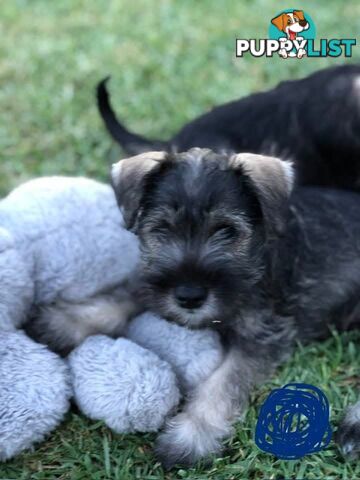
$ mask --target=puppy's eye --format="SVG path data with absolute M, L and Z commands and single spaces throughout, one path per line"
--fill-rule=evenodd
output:
M 288 24 L 289 26 L 291 24 L 291 20 L 289 18 L 287 22 Z

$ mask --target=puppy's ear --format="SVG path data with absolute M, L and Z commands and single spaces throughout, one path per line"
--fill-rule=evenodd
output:
M 271 23 L 281 31 L 285 31 L 285 28 L 287 20 L 287 15 L 284 13 L 283 13 L 278 16 L 273 18 L 271 21 Z
M 293 13 L 299 20 L 305 20 L 304 13 L 303 11 L 299 10 L 294 10 Z
M 123 214 L 125 224 L 128 229 L 132 229 L 135 224 L 142 196 L 146 176 L 167 157 L 165 152 L 147 152 L 132 157 L 121 160 L 112 166 L 111 177 L 118 204 Z
M 241 173 L 245 175 L 258 198 L 265 223 L 266 230 L 271 237 L 279 235 L 284 231 L 286 215 L 288 207 L 288 200 L 291 193 L 294 181 L 294 171 L 290 162 L 280 160 L 274 157 L 244 153 L 233 156 L 231 160 L 235 169 L 241 169 Z

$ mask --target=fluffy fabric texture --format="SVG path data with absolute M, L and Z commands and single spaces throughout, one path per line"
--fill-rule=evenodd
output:
M 210 332 L 192 332 L 166 322 L 151 314 L 145 314 L 134 320 L 128 331 L 129 339 L 113 340 L 105 336 L 90 337 L 71 354 L 69 361 L 71 376 L 64 361 L 44 346 L 34 342 L 19 330 L 34 307 L 50 305 L 54 302 L 87 302 L 90 297 L 118 286 L 129 278 L 138 261 L 139 249 L 137 238 L 123 227 L 123 218 L 117 206 L 113 191 L 109 186 L 83 178 L 52 177 L 33 180 L 21 186 L 0 202 L 0 460 L 5 460 L 32 446 L 59 424 L 68 408 L 72 390 L 70 384 L 74 383 L 75 399 L 84 413 L 94 419 L 102 419 L 117 432 L 150 431 L 160 429 L 167 415 L 178 405 L 180 397 L 175 372 L 184 388 L 189 389 L 206 376 L 219 364 L 222 355 L 219 339 Z
M 10 458 L 23 450 L 32 446 L 34 442 L 41 441 L 63 418 L 69 407 L 69 402 L 72 392 L 70 385 L 68 370 L 64 361 L 45 347 L 34 342 L 21 332 L 0 332 L 0 460 L 2 461 Z
M 173 368 L 178 378 L 180 385 L 185 392 L 190 390 L 209 376 L 220 364 L 223 357 L 223 352 L 220 339 L 217 333 L 209 329 L 197 330 L 192 330 L 170 323 L 148 311 L 131 321 L 126 332 L 127 337 L 143 347 L 153 351 L 161 358 L 169 363 Z
M 114 340 L 102 335 L 96 335 L 88 338 L 76 349 L 69 355 L 69 363 L 70 367 L 75 399 L 79 407 L 85 415 L 96 420 L 102 420 L 115 431 L 121 433 L 138 431 L 142 432 L 155 431 L 161 427 L 166 417 L 178 404 L 180 397 L 175 375 L 168 364 L 161 360 L 158 356 L 126 339 L 121 338 Z
M 13 247 L 24 263 L 35 286 L 33 302 L 37 304 L 46 304 L 60 298 L 66 301 L 76 301 L 85 299 L 99 292 L 115 287 L 128 277 L 136 264 L 138 256 L 138 242 L 135 235 L 124 229 L 122 216 L 117 206 L 112 189 L 107 185 L 83 178 L 52 177 L 36 179 L 28 182 L 13 191 L 10 195 L 0 202 L 0 226 L 11 235 Z M 9 277 L 7 281 L 10 288 L 19 281 L 17 269 L 9 268 Z M 22 310 L 27 309 L 28 305 L 21 297 Z
M 72 301 L 82 301 L 93 295 L 116 286 L 126 280 L 137 263 L 138 253 L 137 237 L 123 228 L 123 221 L 112 190 L 109 186 L 84 178 L 53 177 L 36 179 L 21 185 L 0 202 L 0 460 L 8 459 L 40 440 L 60 422 L 67 409 L 70 393 L 64 361 L 44 347 L 32 341 L 22 333 L 16 331 L 25 321 L 32 307 L 49 304 L 55 300 Z
M 31 272 L 25 263 L 19 251 L 17 251 L 13 237 L 8 231 L 0 227 L 0 331 L 14 331 L 26 319 L 26 315 L 32 303 L 34 292 L 34 282 L 31 276 Z

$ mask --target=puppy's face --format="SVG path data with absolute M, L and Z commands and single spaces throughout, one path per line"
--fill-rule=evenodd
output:
M 193 149 L 186 153 L 170 156 L 158 152 L 145 154 L 119 162 L 113 169 L 113 181 L 118 200 L 128 227 L 136 231 L 141 241 L 141 269 L 144 300 L 148 307 L 166 318 L 191 327 L 218 326 L 230 322 L 249 301 L 253 290 L 261 279 L 264 271 L 264 254 L 267 241 L 281 230 L 286 199 L 290 191 L 289 166 L 275 159 L 247 154 L 236 156 L 217 155 L 208 150 Z
M 271 23 L 277 27 L 281 31 L 285 32 L 290 40 L 296 40 L 297 34 L 305 30 L 309 29 L 309 24 L 306 19 L 303 11 L 299 10 L 295 10 L 291 13 L 283 13 L 276 17 L 271 20 Z

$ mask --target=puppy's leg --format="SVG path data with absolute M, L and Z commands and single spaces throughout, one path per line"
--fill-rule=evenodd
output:
M 279 55 L 280 56 L 285 59 L 288 57 L 288 53 L 286 49 L 284 44 L 287 42 L 287 38 L 281 38 L 279 39 L 280 43 L 280 48 L 278 53 Z
M 305 56 L 306 56 L 306 50 L 302 48 L 300 48 L 297 53 L 297 58 L 301 59 L 302 58 Z
M 288 53 L 287 53 L 286 49 L 280 49 L 278 53 L 280 54 L 278 55 L 285 59 L 288 57 Z
M 356 404 L 348 408 L 346 414 L 344 418 L 340 424 L 338 430 L 336 434 L 336 439 L 344 455 L 350 459 L 355 459 L 360 457 L 360 400 Z
M 205 382 L 199 385 L 185 406 L 183 412 L 171 419 L 166 429 L 158 438 L 156 446 L 156 451 L 165 468 L 170 468 L 176 464 L 180 464 L 188 466 L 192 465 L 202 458 L 221 451 L 221 441 L 232 433 L 232 423 L 237 416 L 244 412 L 250 389 L 259 378 L 259 371 L 264 369 L 255 358 L 244 354 L 238 347 L 234 346 L 228 351 L 222 364 Z M 261 355 L 255 347 L 256 355 Z

